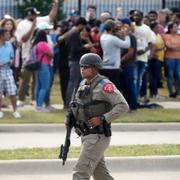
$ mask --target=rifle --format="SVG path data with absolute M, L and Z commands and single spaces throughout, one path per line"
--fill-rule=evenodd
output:
M 71 142 L 70 144 L 71 129 L 73 128 L 66 125 L 66 136 L 64 146 L 63 143 L 60 147 L 59 159 L 62 159 L 63 160 L 62 165 L 65 165 L 65 160 L 66 162 L 68 151 L 69 153 L 69 149 Z
M 74 127 L 75 121 L 72 111 L 69 111 L 66 116 L 65 122 L 66 126 L 66 136 L 64 146 L 63 143 L 60 147 L 59 159 L 62 159 L 63 161 L 62 165 L 65 165 L 65 162 L 67 158 L 67 156 L 71 142 L 70 144 L 70 140 L 71 132 L 73 125 Z
M 65 162 L 67 158 L 67 155 L 69 151 L 70 143 L 71 145 L 70 139 L 72 127 L 74 127 L 76 122 L 72 111 L 70 110 L 68 110 L 68 112 L 66 116 L 65 122 L 66 128 L 66 136 L 64 146 L 63 143 L 60 147 L 59 159 L 62 159 L 63 160 L 62 165 L 65 165 Z M 70 103 L 70 107 L 76 106 L 75 105 L 74 101 L 75 97 L 76 89 L 74 89 L 72 97 L 72 101 Z

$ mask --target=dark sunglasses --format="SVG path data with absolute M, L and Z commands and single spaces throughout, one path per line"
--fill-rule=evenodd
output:
M 95 67 L 93 66 L 81 65 L 80 64 L 80 68 L 84 68 L 85 69 Z

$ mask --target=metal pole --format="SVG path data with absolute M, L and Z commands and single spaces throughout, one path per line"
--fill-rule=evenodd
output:
M 81 0 L 78 0 L 78 8 L 79 14 L 81 17 Z
M 166 6 L 166 0 L 162 0 L 162 8 L 163 10 Z
M 17 12 L 16 13 L 18 19 L 20 15 L 19 11 L 20 3 L 19 1 L 21 0 L 15 0 L 16 10 Z

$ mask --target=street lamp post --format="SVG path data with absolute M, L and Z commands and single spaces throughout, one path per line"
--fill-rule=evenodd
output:
M 163 10 L 166 6 L 166 0 L 162 0 L 162 8 Z
M 81 15 L 81 0 L 78 0 L 78 10 L 80 17 Z
M 19 17 L 19 7 L 20 3 L 19 0 L 14 0 L 15 2 L 17 14 L 16 13 L 17 17 Z

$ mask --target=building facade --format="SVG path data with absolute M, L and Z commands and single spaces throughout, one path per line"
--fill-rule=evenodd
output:
M 78 5 L 80 1 L 81 3 L 81 15 L 84 16 L 87 8 L 88 4 L 91 4 L 96 5 L 97 9 L 97 18 L 101 12 L 106 10 L 111 12 L 113 16 L 115 15 L 115 11 L 117 7 L 121 7 L 123 11 L 123 16 L 126 16 L 129 10 L 136 9 L 138 9 L 145 13 L 151 10 L 159 10 L 165 7 L 171 8 L 172 7 L 180 8 L 180 0 L 80 0 L 64 0 L 63 10 L 64 14 L 68 15 L 73 9 L 78 10 L 79 9 Z M 6 14 L 8 14 L 12 16 L 17 18 L 20 14 L 17 9 L 18 5 L 23 1 L 21 0 L 0 0 L 0 18 L 1 18 Z
M 14 17 L 18 17 L 17 4 L 18 6 L 18 0 L 0 0 L 0 18 L 3 18 L 4 15 L 8 14 Z
M 81 15 L 84 16 L 87 8 L 88 4 L 91 4 L 96 5 L 97 9 L 97 16 L 99 16 L 100 12 L 104 11 L 106 10 L 111 12 L 114 17 L 116 10 L 117 7 L 121 7 L 123 11 L 123 16 L 127 16 L 128 12 L 133 9 L 137 9 L 140 10 L 145 13 L 151 10 L 157 10 L 157 11 L 164 8 L 180 7 L 180 0 L 87 0 L 65 0 L 64 3 L 64 13 L 68 15 L 71 11 L 73 9 L 78 10 L 78 5 L 80 1 L 81 3 Z

